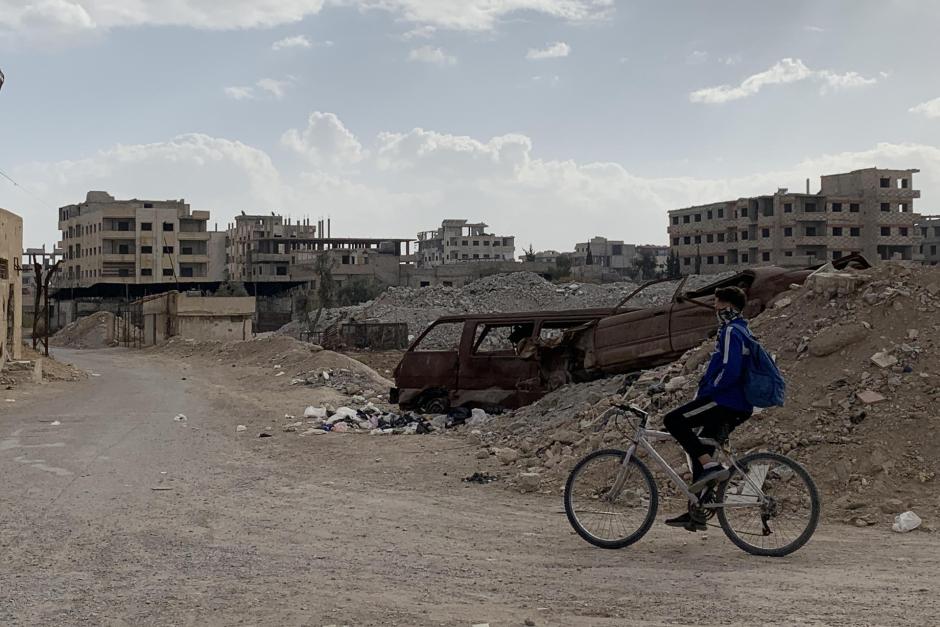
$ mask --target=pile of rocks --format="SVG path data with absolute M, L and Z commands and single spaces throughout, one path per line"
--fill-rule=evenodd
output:
M 818 274 L 782 295 L 750 325 L 755 334 L 775 357 L 788 383 L 786 406 L 762 411 L 736 430 L 732 440 L 739 451 L 761 448 L 787 453 L 808 466 L 827 501 L 826 514 L 854 525 L 889 524 L 898 513 L 912 508 L 921 514 L 940 511 L 940 500 L 935 485 L 940 468 L 940 421 L 935 410 L 940 399 L 940 269 L 887 264 L 863 272 Z M 620 395 L 615 393 L 624 378 L 561 388 L 532 405 L 492 421 L 471 435 L 488 457 L 513 468 L 520 486 L 556 492 L 576 460 L 593 449 L 624 444 L 623 424 L 601 423 L 598 418 Z M 654 417 L 692 398 L 714 344 L 710 340 L 670 365 L 642 373 L 625 394 L 626 400 L 652 410 Z M 653 397 L 645 395 L 650 383 L 660 381 L 666 383 L 666 392 Z M 675 463 L 683 459 L 675 446 Z M 920 528 L 931 529 L 929 521 Z
M 459 288 L 435 286 L 422 288 L 390 287 L 376 299 L 358 306 L 332 309 L 323 311 L 317 326 L 319 331 L 341 321 L 354 321 L 403 322 L 408 324 L 409 334 L 417 336 L 432 322 L 441 316 L 468 313 L 487 313 L 599 308 L 615 306 L 638 287 L 634 282 L 600 284 L 576 283 L 554 284 L 533 273 L 527 272 L 516 272 L 485 277 Z M 676 287 L 676 282 L 668 282 L 649 287 L 630 301 L 631 305 L 641 307 L 664 301 L 671 297 Z M 721 278 L 722 275 L 692 276 L 686 285 L 693 288 Z M 300 330 L 299 323 L 291 323 L 282 328 L 281 333 L 296 335 Z

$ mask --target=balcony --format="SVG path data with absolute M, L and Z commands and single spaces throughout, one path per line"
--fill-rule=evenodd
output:
M 291 259 L 291 255 L 287 253 L 264 253 L 252 252 L 250 259 L 252 263 L 269 262 L 290 263 Z
M 210 237 L 210 232 L 206 231 L 178 231 L 177 236 L 178 240 L 187 240 L 208 241 Z
M 102 253 L 101 258 L 103 262 L 128 263 L 136 263 L 136 253 Z
M 179 263 L 187 263 L 191 264 L 198 263 L 209 263 L 209 255 L 202 253 L 186 254 L 181 252 L 178 257 L 179 257 Z

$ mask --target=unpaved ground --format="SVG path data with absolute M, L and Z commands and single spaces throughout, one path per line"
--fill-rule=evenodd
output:
M 275 431 L 272 438 L 257 439 L 258 430 L 299 400 L 282 396 L 306 391 L 253 389 L 228 366 L 191 367 L 176 358 L 111 350 L 59 354 L 100 375 L 83 382 L 47 384 L 38 392 L 16 389 L 17 402 L 0 405 L 0 467 L 5 483 L 0 499 L 0 624 L 363 625 L 521 625 L 528 619 L 538 625 L 784 624 L 789 625 L 926 625 L 940 622 L 940 543 L 935 535 L 823 525 L 809 546 L 782 561 L 746 556 L 714 531 L 706 539 L 657 525 L 641 543 L 621 551 L 602 551 L 585 544 L 568 529 L 558 497 L 520 495 L 459 481 L 478 464 L 465 440 L 443 436 L 381 437 L 334 435 L 301 438 Z M 250 429 L 236 435 L 239 422 Z M 187 421 L 172 420 L 181 411 Z

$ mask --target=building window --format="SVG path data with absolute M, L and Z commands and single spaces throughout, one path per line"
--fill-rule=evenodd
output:
M 143 245 L 145 246 L 141 246 L 140 250 L 141 254 L 152 254 L 152 246 Z
M 685 258 L 683 258 L 683 265 L 688 266 L 691 264 L 691 258 L 687 257 Z
M 717 241 L 720 242 L 724 242 L 725 240 L 725 234 L 723 233 L 719 233 L 717 236 Z
M 461 245 L 463 246 L 467 246 L 469 245 L 468 240 L 462 240 Z
M 141 276 L 152 276 L 152 269 L 150 268 L 141 268 L 140 273 Z
M 807 202 L 805 205 L 805 212 L 808 213 L 816 212 L 816 204 L 813 202 Z
M 909 183 L 908 179 L 898 179 L 898 187 L 902 189 L 907 189 L 909 185 Z
M 672 223 L 673 225 L 677 225 L 679 224 L 679 220 L 678 216 L 673 216 L 672 219 Z
M 792 213 L 792 203 L 784 203 L 784 213 Z
M 287 266 L 277 266 L 275 269 L 275 274 L 278 276 L 287 276 L 288 274 L 288 270 Z
M 683 224 L 689 224 L 691 221 L 691 217 L 688 215 L 683 215 L 682 218 Z
M 832 254 L 832 259 L 834 260 L 839 259 L 842 255 L 841 251 L 837 251 L 833 250 L 831 254 Z
M 166 232 L 170 232 L 174 231 L 174 224 L 170 222 L 164 222 L 162 226 L 163 231 Z
M 141 231 L 152 231 L 152 223 L 148 222 L 142 222 L 141 225 Z
M 490 241 L 488 240 L 484 240 L 483 243 L 484 246 L 490 246 Z
M 480 259 L 479 254 L 473 254 L 473 259 Z
M 770 253 L 768 252 L 763 252 L 762 255 L 762 260 L 766 262 L 769 262 L 770 260 Z
M 617 244 L 611 246 L 611 254 L 615 256 L 621 256 L 623 253 L 623 245 Z
M 685 236 L 683 239 L 684 244 L 686 245 L 690 245 L 691 243 L 691 237 L 689 236 Z
M 741 259 L 742 263 L 748 263 L 749 258 L 747 253 L 743 253 L 741 256 Z
M 859 237 L 860 235 L 860 227 L 851 227 L 850 230 L 850 235 L 853 237 Z
M 842 227 L 833 227 L 832 230 L 832 235 L 836 237 L 839 237 L 843 235 L 843 231 Z
M 706 237 L 706 242 L 708 243 L 712 243 L 714 240 L 714 235 L 712 234 L 707 234 Z
M 707 256 L 706 259 L 706 264 L 709 265 L 713 265 L 714 259 L 714 257 L 712 256 Z
M 792 227 L 785 227 L 784 230 L 784 236 L 787 237 L 792 237 L 793 233 L 793 231 Z
M 906 227 L 900 227 L 900 235 L 905 237 L 908 236 L 908 228 Z
M 746 231 L 741 231 L 740 234 L 740 236 L 742 240 L 747 240 L 748 238 L 748 232 Z
M 858 213 L 860 210 L 860 204 L 858 203 L 850 203 L 850 212 L 854 213 Z
M 479 246 L 480 244 L 479 240 L 473 240 L 473 246 Z
M 785 257 L 791 257 L 793 256 L 793 252 L 791 251 L 785 251 L 784 254 Z
M 723 265 L 725 262 L 725 257 L 724 255 L 720 255 L 716 258 L 718 259 L 718 264 Z
M 724 216 L 724 212 L 723 208 L 719 208 L 717 211 L 717 217 L 719 218 L 723 218 Z
M 882 177 L 880 180 L 880 187 L 883 188 L 890 188 L 890 178 Z
M 713 218 L 713 212 L 712 210 L 708 210 L 706 215 L 708 220 L 712 220 Z
M 153 204 L 148 202 L 145 202 L 143 206 L 145 207 L 143 208 L 153 208 Z
M 172 246 L 163 246 L 162 250 L 164 255 L 165 254 L 173 254 L 174 252 L 174 247 Z
M 815 237 L 816 235 L 816 227 L 806 227 L 805 234 L 806 236 L 811 237 Z
M 769 238 L 770 236 L 770 229 L 768 228 L 763 228 L 761 232 L 762 239 L 763 238 Z
M 898 206 L 898 210 L 903 213 L 908 211 L 908 204 L 906 203 L 900 203 Z
M 700 244 L 701 242 L 701 237 L 700 235 L 696 235 L 694 240 L 696 244 Z
M 694 217 L 694 221 L 698 223 L 699 222 L 701 222 L 701 218 L 702 218 L 701 214 L 695 214 Z
M 882 237 L 883 236 L 890 236 L 891 232 L 891 231 L 890 227 L 881 227 L 880 232 Z
M 880 210 L 883 212 L 890 212 L 890 203 L 880 203 Z
M 680 241 L 680 238 L 676 237 L 677 238 L 673 238 L 673 246 L 678 246 Z
M 832 211 L 835 212 L 841 212 L 842 210 L 842 203 L 832 203 Z
M 937 246 L 935 245 L 931 245 L 930 248 L 930 255 L 932 256 L 937 254 Z
M 162 274 L 164 277 L 168 277 L 173 276 L 173 269 L 171 268 L 165 268 L 162 270 Z
M 117 223 L 117 231 L 130 231 L 130 222 L 122 221 Z M 90 227 L 86 227 L 86 235 L 88 234 L 87 231 L 90 230 Z

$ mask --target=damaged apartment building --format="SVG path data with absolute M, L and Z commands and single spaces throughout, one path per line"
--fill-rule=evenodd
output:
M 669 211 L 668 230 L 672 252 L 678 256 L 681 274 L 701 273 L 711 274 L 748 266 L 773 265 L 788 267 L 810 266 L 853 253 L 861 253 L 870 259 L 921 261 L 921 231 L 916 226 L 920 217 L 915 213 L 914 201 L 920 197 L 920 191 L 914 189 L 913 177 L 919 170 L 913 169 L 899 170 L 868 168 L 847 173 L 822 176 L 820 192 L 810 194 L 808 179 L 806 193 L 793 193 L 783 187 L 773 194 L 714 203 Z
M 23 248 L 23 223 L 21 217 L 0 207 L 0 369 L 4 362 L 21 358 L 22 335 L 22 278 L 20 261 Z
M 84 202 L 59 208 L 59 224 L 64 261 L 58 286 L 79 291 L 98 286 L 98 294 L 115 293 L 152 293 L 181 284 L 193 285 L 223 281 L 225 246 L 225 233 L 208 231 L 209 211 L 193 211 L 184 200 L 117 200 L 105 191 L 89 191 Z
M 515 252 L 515 236 L 500 236 L 485 232 L 489 225 L 482 223 L 470 223 L 464 219 L 446 219 L 438 229 L 418 233 L 418 267 L 429 267 L 474 262 L 490 262 L 513 261 Z

